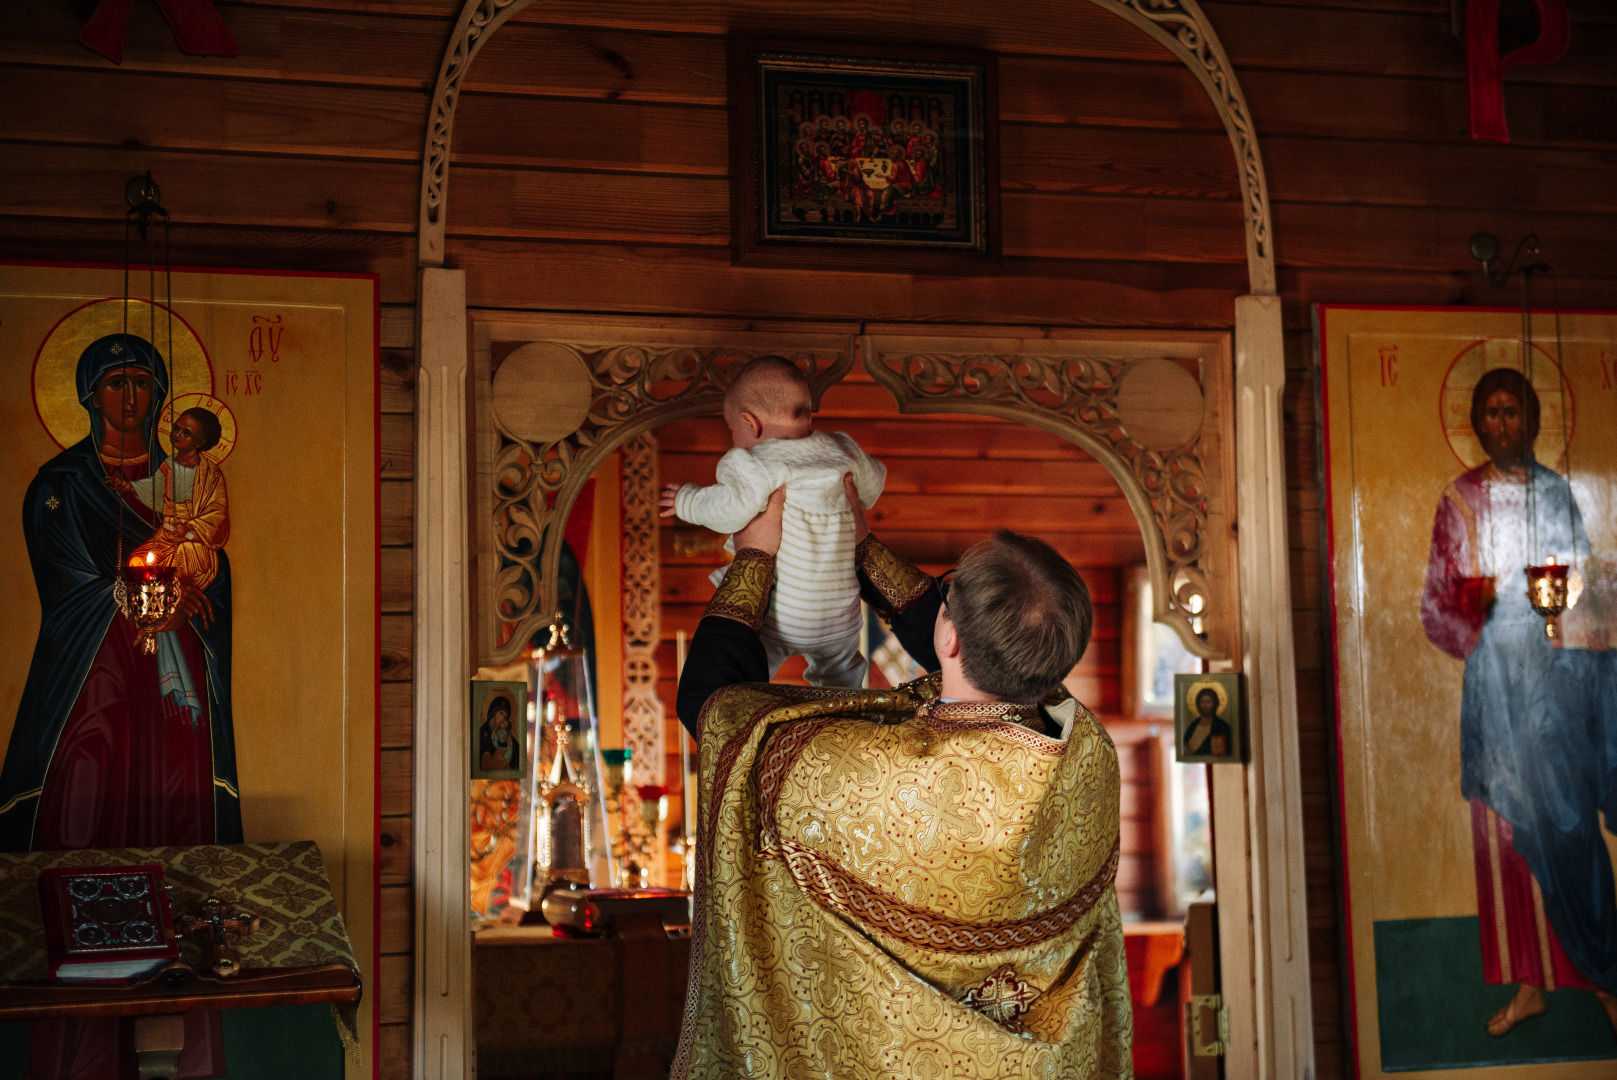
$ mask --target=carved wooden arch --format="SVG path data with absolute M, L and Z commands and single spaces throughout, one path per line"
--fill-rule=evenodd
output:
M 1216 831 L 1221 946 L 1232 1039 L 1226 1046 L 1231 1073 L 1303 1080 L 1313 1073 L 1311 984 L 1283 446 L 1284 343 L 1266 175 L 1243 92 L 1218 37 L 1196 0 L 1089 0 L 1138 26 L 1187 66 L 1206 91 L 1230 138 L 1242 189 L 1250 295 L 1235 297 L 1234 363 L 1225 368 L 1233 391 L 1236 443 L 1225 503 L 1242 521 L 1239 640 L 1229 651 L 1246 677 L 1252 728 L 1250 764 L 1213 766 L 1215 816 L 1247 827 Z M 415 792 L 417 948 L 414 1037 L 418 1073 L 442 1080 L 470 1071 L 469 944 L 465 916 L 464 686 L 457 683 L 467 659 L 467 559 L 457 507 L 464 504 L 465 386 L 465 275 L 443 270 L 448 168 L 458 90 L 487 36 L 534 0 L 466 0 L 452 30 L 432 98 L 425 139 L 419 209 L 417 454 L 425 463 L 418 476 L 416 519 L 436 529 L 418 528 L 416 549 L 417 657 Z
M 1266 174 L 1243 92 L 1215 31 L 1195 0 L 1089 0 L 1131 22 L 1167 48 L 1189 68 L 1207 92 L 1231 140 L 1242 187 L 1246 247 L 1251 294 L 1263 296 L 1274 295 L 1276 281 Z M 486 41 L 500 26 L 535 0 L 466 0 L 443 58 L 430 109 L 425 141 L 419 208 L 418 248 L 420 266 L 442 266 L 444 257 L 449 157 L 459 91 L 470 65 Z
M 559 317 L 499 315 L 500 329 L 487 328 L 476 314 L 479 357 L 492 361 L 495 340 L 561 351 L 576 388 L 546 382 L 546 397 L 574 396 L 589 403 L 576 429 L 539 438 L 524 437 L 517 422 L 538 389 L 522 381 L 492 395 L 485 413 L 490 442 L 483 445 L 486 539 L 482 546 L 498 558 L 483 581 L 493 615 L 483 631 L 484 663 L 501 664 L 516 659 L 555 612 L 562 531 L 583 484 L 612 452 L 663 423 L 719 411 L 723 392 L 739 365 L 763 353 L 788 357 L 806 369 L 815 402 L 856 360 L 892 395 L 900 413 L 972 413 L 1012 420 L 1060 436 L 1093 456 L 1116 479 L 1144 539 L 1157 619 L 1173 627 L 1191 652 L 1216 661 L 1238 656 L 1239 620 L 1230 529 L 1227 359 L 1221 334 L 1071 333 L 1061 338 L 961 326 L 922 334 L 907 326 L 865 335 L 764 332 L 714 326 L 693 333 L 636 319 L 584 325 Z M 1131 418 L 1119 404 L 1119 390 L 1145 360 L 1161 364 L 1169 357 L 1200 369 L 1184 435 L 1165 448 L 1130 431 Z
M 894 396 L 901 414 L 988 414 L 1050 432 L 1078 446 L 1104 466 L 1120 487 L 1142 534 L 1153 596 L 1153 619 L 1173 628 L 1191 654 L 1217 662 L 1239 656 L 1239 619 L 1230 494 L 1235 466 L 1228 442 L 1227 358 L 1216 335 L 1152 335 L 1141 331 L 1108 341 L 1111 335 L 1075 335 L 1062 339 L 981 338 L 917 334 L 907 326 L 894 336 L 877 333 L 861 337 L 861 365 Z M 1146 362 L 1171 358 L 1200 366 L 1200 399 L 1193 407 L 1186 437 L 1165 447 L 1129 431 L 1133 416 L 1119 401 L 1121 387 Z
M 720 411 L 726 387 L 739 368 L 766 351 L 722 346 L 643 343 L 592 345 L 565 333 L 540 339 L 577 357 L 579 377 L 588 379 L 589 410 L 577 429 L 556 439 L 527 439 L 502 418 L 498 398 L 488 408 L 495 441 L 489 487 L 493 502 L 489 517 L 493 552 L 499 560 L 490 583 L 494 615 L 491 640 L 484 639 L 484 664 L 506 664 L 521 656 L 535 635 L 550 624 L 556 609 L 563 528 L 583 486 L 607 457 L 636 437 L 670 422 Z M 767 351 L 794 361 L 805 369 L 816 409 L 825 388 L 839 380 L 854 362 L 850 337 L 841 349 L 791 348 Z

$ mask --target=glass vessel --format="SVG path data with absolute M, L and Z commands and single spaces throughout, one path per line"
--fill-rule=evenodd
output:
M 566 646 L 535 650 L 530 667 L 530 687 L 535 709 L 537 755 L 524 796 L 528 811 L 522 815 L 532 832 L 530 908 L 546 887 L 560 880 L 598 887 L 616 884 L 609 846 L 595 696 L 584 651 Z

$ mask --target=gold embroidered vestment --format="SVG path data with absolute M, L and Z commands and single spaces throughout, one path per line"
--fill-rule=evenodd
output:
M 1101 726 L 1080 706 L 1064 743 L 1017 724 L 1014 707 L 938 703 L 936 676 L 894 690 L 854 691 L 745 683 L 713 693 L 701 717 L 702 821 L 690 993 L 675 1078 L 832 1077 L 838 1080 L 1018 1077 L 1105 1079 L 1130 1077 L 1131 1018 L 1121 926 L 1113 882 L 1118 860 L 1119 775 L 1115 750 Z

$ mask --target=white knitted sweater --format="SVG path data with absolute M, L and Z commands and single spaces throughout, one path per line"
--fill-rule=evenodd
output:
M 675 513 L 681 520 L 723 532 L 735 533 L 764 509 L 772 492 L 783 485 L 786 490 L 781 547 L 776 557 L 776 587 L 760 634 L 767 648 L 788 654 L 824 653 L 857 639 L 859 630 L 859 588 L 855 570 L 853 514 L 843 487 L 843 475 L 852 474 L 862 506 L 870 508 L 880 495 L 886 476 L 885 466 L 862 451 L 845 433 L 814 432 L 798 440 L 769 439 L 750 449 L 733 448 L 719 460 L 713 486 L 685 485 L 676 496 Z

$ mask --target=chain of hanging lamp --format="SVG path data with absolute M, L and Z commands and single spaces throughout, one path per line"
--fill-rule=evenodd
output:
M 160 190 L 149 172 L 143 177 L 132 178 L 125 187 L 125 196 L 130 208 L 125 214 L 122 305 L 122 335 L 127 344 L 129 330 L 131 226 L 137 228 L 146 247 L 148 274 L 148 345 L 156 350 L 156 311 L 155 240 L 151 226 L 153 217 L 162 219 L 164 236 L 166 340 L 168 363 L 173 364 L 173 312 L 171 244 L 168 212 L 162 207 Z M 149 551 L 145 568 L 137 568 L 142 576 L 132 594 L 123 552 L 125 495 L 115 487 L 118 509 L 113 598 L 119 610 L 139 626 L 141 649 L 150 654 L 157 652 L 156 633 L 170 619 L 178 604 L 179 584 L 171 567 L 155 568 Z M 148 466 L 148 483 L 158 530 L 163 526 L 163 509 L 172 495 L 172 469 L 164 477 L 163 498 L 158 498 L 152 441 L 161 420 L 161 415 L 142 434 Z
M 1570 578 L 1578 573 L 1577 525 L 1572 485 L 1570 430 L 1568 419 L 1568 381 L 1565 370 L 1558 292 L 1552 268 L 1540 258 L 1537 234 L 1523 236 L 1509 262 L 1497 275 L 1494 266 L 1499 254 L 1498 240 L 1490 234 L 1480 233 L 1470 239 L 1472 255 L 1482 262 L 1485 276 L 1494 287 L 1505 288 L 1512 273 L 1520 273 L 1522 290 L 1519 367 L 1525 386 L 1523 393 L 1536 395 L 1533 379 L 1534 360 L 1533 317 L 1531 282 L 1535 273 L 1549 277 L 1551 283 L 1556 345 L 1555 362 L 1567 497 L 1570 556 L 1566 564 L 1557 566 L 1555 554 L 1549 554 L 1542 565 L 1539 561 L 1537 472 L 1534 461 L 1528 461 L 1525 494 L 1528 598 L 1535 611 L 1545 618 L 1545 635 L 1553 641 L 1560 638 L 1557 620 L 1576 600 Z M 1525 430 L 1528 401 L 1521 402 Z

